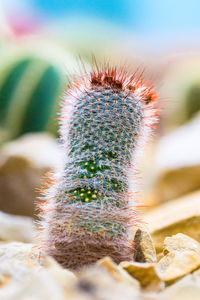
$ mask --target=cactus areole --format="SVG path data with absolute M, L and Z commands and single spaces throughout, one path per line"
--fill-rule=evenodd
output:
M 129 261 L 133 259 L 134 247 L 132 242 L 131 231 L 132 227 L 137 224 L 138 220 L 136 209 L 136 195 L 133 190 L 135 174 L 136 155 L 140 149 L 144 139 L 157 119 L 157 115 L 155 106 L 156 96 L 151 86 L 144 85 L 142 80 L 135 75 L 129 76 L 123 71 L 108 67 L 100 67 L 96 66 L 92 72 L 72 81 L 70 89 L 64 97 L 60 117 L 60 139 L 65 156 L 61 172 L 52 176 L 48 181 L 48 186 L 44 192 L 44 198 L 40 201 L 41 215 L 41 247 L 44 253 L 52 256 L 65 267 L 75 269 L 85 265 L 90 264 L 105 256 L 109 256 L 117 263 L 124 260 Z

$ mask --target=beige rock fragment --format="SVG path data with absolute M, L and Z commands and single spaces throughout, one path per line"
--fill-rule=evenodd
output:
M 71 283 L 75 281 L 75 277 L 70 271 L 64 270 L 51 258 L 44 259 L 44 266 L 41 266 L 39 260 L 39 251 L 31 244 L 27 244 L 14 242 L 0 245 L 0 300 L 63 300 L 67 299 L 67 291 Z
M 169 284 L 173 283 L 177 279 L 190 273 L 196 269 L 200 267 L 200 256 L 195 252 L 189 250 L 185 250 L 180 252 L 178 251 L 174 251 L 169 253 L 160 260 L 157 267 L 158 273 L 162 280 Z
M 33 167 L 29 161 L 25 158 L 16 156 L 5 156 L 5 160 L 2 160 L 2 154 L 0 154 L 0 209 L 5 212 L 14 214 L 21 215 L 33 216 L 34 208 L 34 201 L 36 198 L 36 193 L 35 188 L 40 186 L 40 179 L 44 174 L 46 170 L 44 172 Z
M 39 193 L 35 190 L 41 188 L 41 178 L 44 177 L 45 173 L 59 166 L 61 159 L 61 152 L 55 140 L 51 135 L 44 133 L 37 133 L 33 134 L 28 134 L 23 136 L 16 140 L 3 145 L 0 150 L 0 210 L 10 213 L 21 215 L 34 216 L 34 202 Z
M 52 276 L 57 282 L 57 283 L 65 288 L 67 283 L 67 285 L 70 285 L 75 282 L 76 278 L 75 274 L 72 272 L 68 270 L 61 267 L 56 261 L 56 260 L 49 256 L 47 256 L 44 261 L 42 265 Z
M 172 285 L 166 288 L 164 291 L 157 295 L 156 294 L 154 299 L 161 300 L 199 300 L 200 298 L 200 277 L 190 274 L 181 279 Z
M 182 252 L 180 251 L 188 250 L 196 252 L 199 256 L 200 254 L 200 243 L 186 235 L 181 233 L 179 233 L 170 237 L 165 238 L 163 247 L 163 251 L 165 255 L 169 253 L 170 252 L 177 251 Z
M 28 243 L 33 242 L 34 232 L 35 234 L 33 219 L 29 217 L 22 216 L 18 216 L 4 213 L 0 211 L 0 241 L 13 241 L 30 242 Z
M 167 170 L 162 173 L 157 180 L 157 184 L 155 188 L 156 197 L 159 199 L 160 204 L 163 204 L 162 203 L 187 194 L 192 192 L 200 188 L 200 164 L 198 161 L 198 165 L 193 165 L 186 167 L 181 167 L 177 169 Z
M 92 267 L 84 269 L 82 271 L 78 276 L 78 282 L 73 285 L 69 291 L 67 295 L 69 300 L 134 300 L 141 300 L 140 295 L 138 288 L 133 285 L 127 284 L 127 282 L 117 281 L 105 267 L 101 266 L 92 266 Z
M 7 143 L 1 148 L 2 153 L 6 156 L 15 157 L 21 157 L 25 159 L 31 163 L 35 168 L 41 168 L 45 169 L 51 167 L 53 168 L 58 166 L 60 162 L 60 156 L 61 154 L 55 139 L 51 134 L 47 133 L 30 133 L 26 134 L 15 140 Z M 53 161 L 52 159 L 53 155 L 57 155 Z
M 161 261 L 159 260 L 163 258 L 164 254 L 161 252 L 157 254 L 157 262 Z
M 188 195 L 178 199 L 171 201 L 146 213 L 143 216 L 149 230 L 157 251 L 159 254 L 162 250 L 164 239 L 168 236 L 174 235 L 178 233 L 183 233 L 200 242 L 200 191 L 196 192 Z
M 139 282 L 132 277 L 120 266 L 119 266 L 112 261 L 111 258 L 107 257 L 105 257 L 97 262 L 97 265 L 102 267 L 106 269 L 111 276 L 117 281 L 120 282 L 133 286 L 137 289 L 140 287 Z
M 156 264 L 152 263 L 147 263 L 129 262 L 122 262 L 121 261 L 120 266 L 125 270 L 132 276 L 139 281 L 141 285 L 143 288 L 147 288 L 150 290 L 157 290 L 161 288 L 162 288 L 163 284 L 161 278 L 160 278 L 156 268 Z
M 163 251 L 165 255 L 159 262 L 157 268 L 160 276 L 166 283 L 170 284 L 177 279 L 190 273 L 196 269 L 200 267 L 200 244 L 193 239 L 183 234 L 180 233 L 171 237 L 167 237 L 164 242 L 164 247 Z
M 60 300 L 66 300 L 68 299 L 65 292 L 45 269 L 41 269 L 39 272 L 35 272 L 28 274 L 23 280 L 19 282 L 10 280 L 10 282 L 0 289 L 0 299 L 3 300 Z
M 169 133 L 169 134 L 161 138 L 157 146 L 155 162 L 156 167 L 155 172 L 158 173 L 157 185 L 156 190 L 161 201 L 167 201 L 176 198 L 200 188 L 200 141 L 199 137 L 200 125 L 200 115 L 197 115 L 196 117 L 186 124 Z
M 134 261 L 141 262 L 153 263 L 157 261 L 155 248 L 151 237 L 147 230 L 138 228 L 135 233 L 134 238 L 134 245 L 135 249 L 134 256 Z
M 198 269 L 192 273 L 194 276 L 200 278 L 200 269 Z

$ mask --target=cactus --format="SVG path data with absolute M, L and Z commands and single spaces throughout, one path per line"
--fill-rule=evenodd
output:
M 60 139 L 65 157 L 61 172 L 49 177 L 47 186 L 44 192 L 44 196 L 39 202 L 41 213 L 41 223 L 40 244 L 43 252 L 52 256 L 65 267 L 77 269 L 84 265 L 90 264 L 103 257 L 108 255 L 117 263 L 124 260 L 133 260 L 134 246 L 131 239 L 131 228 L 137 224 L 137 220 L 135 196 L 131 190 L 132 173 L 135 173 L 136 155 L 143 139 L 150 127 L 157 119 L 155 104 L 156 95 L 151 88 L 143 85 L 142 81 L 132 76 L 127 76 L 122 72 L 109 67 L 97 67 L 89 74 L 84 75 L 78 80 L 72 81 L 70 90 L 64 98 L 60 118 Z
M 184 113 L 185 120 L 183 121 L 187 121 L 191 119 L 196 114 L 200 111 L 200 82 L 192 82 L 194 83 L 190 86 L 185 94 L 185 109 Z
M 61 86 L 61 74 L 57 67 L 49 62 L 42 59 L 27 56 L 11 63 L 5 67 L 0 72 L 0 123 L 1 131 L 4 135 L 2 139 L 16 138 L 22 134 L 30 132 L 36 132 L 46 130 L 56 133 L 57 130 L 55 124 L 57 99 Z

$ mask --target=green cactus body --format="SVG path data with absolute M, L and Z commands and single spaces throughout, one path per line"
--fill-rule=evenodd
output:
M 131 227 L 137 224 L 137 217 L 135 213 L 135 199 L 131 195 L 130 176 L 134 170 L 136 152 L 146 131 L 145 129 L 155 120 L 155 110 L 151 101 L 154 97 L 150 89 L 142 85 L 131 77 L 125 79 L 112 70 L 107 70 L 99 73 L 93 73 L 83 78 L 83 84 L 76 88 L 74 96 L 66 96 L 61 113 L 61 120 L 60 135 L 65 159 L 61 174 L 54 174 L 54 180 L 46 191 L 46 196 L 42 205 L 43 210 L 42 235 L 44 251 L 53 256 L 65 267 L 77 268 L 94 262 L 98 259 L 108 255 L 118 263 L 123 260 L 132 260 L 134 249 L 131 238 Z
M 183 115 L 185 119 L 184 121 L 190 120 L 196 114 L 200 111 L 200 82 L 195 82 L 190 86 L 185 94 L 185 109 Z
M 0 73 L 0 125 L 6 132 L 5 138 L 14 138 L 24 133 L 41 131 L 50 129 L 56 132 L 56 126 L 52 126 L 52 118 L 55 125 L 56 111 L 56 100 L 60 91 L 61 85 L 61 75 L 59 69 L 46 61 L 30 57 L 27 57 L 16 62 L 6 67 L 2 71 L 2 76 Z

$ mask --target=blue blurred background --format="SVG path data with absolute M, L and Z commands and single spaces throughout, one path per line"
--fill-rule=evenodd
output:
M 71 30 L 77 34 L 79 30 L 84 38 L 84 30 L 87 37 L 87 31 L 91 31 L 97 28 L 103 31 L 105 37 L 110 33 L 110 27 L 116 29 L 112 39 L 117 39 L 117 31 L 120 30 L 119 36 L 124 34 L 129 35 L 130 43 L 132 38 L 136 36 L 143 41 L 144 45 L 154 51 L 170 49 L 180 45 L 191 48 L 195 45 L 199 45 L 200 21 L 199 15 L 200 7 L 200 2 L 197 0 L 186 1 L 176 0 L 161 1 L 157 0 L 132 0 L 111 0 L 107 1 L 103 0 L 80 0 L 74 1 L 62 0 L 58 1 L 54 0 L 2 0 L 2 10 L 4 10 L 8 23 L 12 26 L 12 30 L 17 34 L 22 34 L 27 33 L 32 30 L 36 30 L 50 26 L 56 27 L 66 38 L 71 34 Z M 187 44 L 192 42 L 192 46 Z

